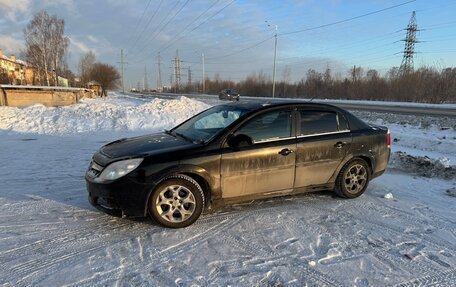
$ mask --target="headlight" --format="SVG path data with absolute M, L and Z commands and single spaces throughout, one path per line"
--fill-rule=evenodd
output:
M 96 178 L 96 181 L 101 181 L 114 180 L 126 175 L 138 167 L 143 160 L 143 158 L 135 158 L 137 159 L 132 159 L 115 162 L 106 167 L 102 172 L 99 177 Z

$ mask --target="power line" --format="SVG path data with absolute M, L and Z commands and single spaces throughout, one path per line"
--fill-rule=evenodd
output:
M 236 1 L 237 0 L 233 0 L 217 11 L 212 15 L 210 17 L 203 21 L 192 29 L 185 34 L 187 35 L 184 35 L 177 39 L 161 50 L 163 52 L 175 43 L 182 39 L 186 36 L 206 23 L 224 10 Z M 200 53 L 199 50 L 198 53 Z M 180 32 L 179 34 L 181 34 Z
M 330 26 L 336 25 L 347 22 L 362 18 L 376 14 L 389 10 L 415 2 L 416 2 L 416 0 L 413 0 L 405 2 L 385 8 L 371 12 L 345 19 L 330 23 L 317 26 L 298 30 L 289 32 L 281 33 L 280 36 L 288 35 L 293 34 L 305 32 L 318 29 L 324 28 Z
M 158 6 L 153 14 L 152 14 L 147 23 L 144 27 L 141 33 L 139 34 L 131 48 L 131 49 L 135 48 L 136 45 L 141 37 L 144 33 L 147 28 L 150 24 L 152 20 L 153 20 L 155 16 L 158 12 L 163 2 L 163 0 L 161 0 Z M 146 12 L 148 6 L 147 6 L 143 14 Z M 149 3 L 150 5 L 150 0 Z
M 221 0 L 215 0 L 208 8 L 191 22 L 188 24 L 186 28 L 180 31 L 175 37 L 176 38 L 184 32 L 194 23 L 206 13 L 220 1 Z M 176 42 L 182 38 L 178 38 L 173 41 L 165 47 L 159 50 L 163 52 L 164 51 L 171 46 Z M 169 40 L 168 42 L 170 42 Z
M 148 46 L 148 42 L 149 43 L 155 39 L 167 26 L 186 6 L 190 1 L 191 0 L 187 0 L 183 5 L 160 29 L 153 37 L 146 42 L 146 44 L 141 51 L 138 52 L 138 54 L 141 53 L 144 49 L 144 48 Z
M 349 18 L 334 22 L 326 24 L 308 28 L 289 32 L 281 33 L 276 36 L 280 36 L 281 36 L 305 32 L 309 31 L 323 28 L 351 21 L 376 14 L 389 10 L 408 4 L 417 1 L 415 0 L 404 2 L 402 3 L 364 14 Z M 252 48 L 254 48 L 275 37 L 273 36 L 265 39 L 259 42 L 245 48 L 226 55 L 208 58 L 209 59 L 217 59 L 227 57 L 241 53 Z
M 138 28 L 139 28 L 139 24 L 141 23 L 144 16 L 151 2 L 151 0 L 149 0 L 141 16 L 138 21 L 133 33 L 131 34 L 130 39 L 128 42 L 128 44 L 129 42 L 130 44 L 133 39 L 134 35 L 135 35 Z
M 238 54 L 243 52 L 252 48 L 254 48 L 258 46 L 275 37 L 275 35 L 272 36 L 267 38 L 253 45 L 240 50 L 236 51 L 232 53 L 221 56 L 214 57 L 208 58 L 206 59 L 216 59 L 223 58 Z

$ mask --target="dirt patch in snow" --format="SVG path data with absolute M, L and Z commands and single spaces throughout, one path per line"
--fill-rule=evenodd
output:
M 414 173 L 420 176 L 429 177 L 437 177 L 449 180 L 456 180 L 456 166 L 450 165 L 448 159 L 444 158 L 436 159 L 432 159 L 426 156 L 413 156 L 408 154 L 404 152 L 399 151 L 393 153 L 392 157 L 391 162 L 392 167 L 408 172 Z
M 456 187 L 452 187 L 454 188 L 451 188 L 446 191 L 448 196 L 456 197 Z

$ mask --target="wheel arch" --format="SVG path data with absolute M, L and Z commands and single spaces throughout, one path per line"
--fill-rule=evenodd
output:
M 205 208 L 210 207 L 210 201 L 212 197 L 212 193 L 214 188 L 215 180 L 211 176 L 208 171 L 201 167 L 193 165 L 175 165 L 177 166 L 170 167 L 157 173 L 161 176 L 157 176 L 154 180 L 155 184 L 154 185 L 149 192 L 146 199 L 144 211 L 144 216 L 147 216 L 148 210 L 148 205 L 150 198 L 157 187 L 161 182 L 165 180 L 171 176 L 180 174 L 185 175 L 190 177 L 198 183 L 202 189 L 205 197 Z
M 336 179 L 343 167 L 348 163 L 352 161 L 357 159 L 361 159 L 365 161 L 368 164 L 370 176 L 372 176 L 374 169 L 374 159 L 372 155 L 370 155 L 361 153 L 359 154 L 352 154 L 345 157 L 341 162 L 333 174 L 330 179 L 330 182 L 335 182 Z

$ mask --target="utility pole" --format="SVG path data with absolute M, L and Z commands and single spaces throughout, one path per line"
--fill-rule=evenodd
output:
M 204 95 L 205 91 L 205 60 L 204 53 L 202 53 L 202 77 L 203 75 L 202 84 L 202 92 Z
M 120 63 L 121 67 L 121 78 L 122 92 L 125 93 L 124 80 L 124 64 L 128 64 L 128 63 L 124 61 L 124 58 L 123 49 L 121 49 L 121 57 L 120 62 L 117 63 Z
M 403 57 L 401 65 L 399 71 L 399 73 L 403 75 L 413 71 L 413 57 L 415 52 L 414 49 L 416 43 L 419 43 L 416 38 L 416 32 L 421 30 L 417 29 L 416 13 L 414 10 L 407 27 L 405 30 L 407 31 L 406 38 L 401 41 L 405 41 L 405 45 L 403 53 Z
M 158 90 L 162 89 L 162 85 L 161 72 L 161 59 L 160 52 L 158 52 L 157 60 L 158 68 L 158 75 L 157 86 L 157 90 Z
M 148 79 L 147 70 L 147 66 L 145 66 L 144 71 L 144 90 L 147 91 L 148 91 Z
M 179 77 L 181 76 L 180 71 L 180 58 L 179 60 L 178 50 L 176 50 L 176 55 L 174 61 L 174 77 L 176 89 L 176 91 L 178 91 L 180 87 L 181 78 Z
M 356 80 L 356 65 L 353 66 L 352 75 L 352 82 L 355 82 Z
M 170 77 L 171 78 L 169 78 L 171 90 L 169 91 L 173 91 L 172 90 L 174 79 L 173 78 L 173 74 L 171 72 Z
M 192 81 L 192 77 L 191 66 L 189 66 L 188 69 L 188 85 L 191 86 Z
M 275 95 L 275 85 L 276 67 L 276 63 L 277 45 L 277 33 L 278 27 L 279 26 L 275 25 L 275 41 L 274 56 L 273 73 L 273 87 L 272 96 L 274 99 Z
M 272 96 L 274 99 L 275 95 L 275 87 L 276 69 L 276 61 L 277 49 L 278 31 L 278 27 L 279 26 L 275 25 L 275 32 L 274 36 L 275 40 L 274 49 L 273 69 L 273 77 Z M 267 21 L 264 22 L 268 23 L 268 27 L 272 27 L 271 26 Z

